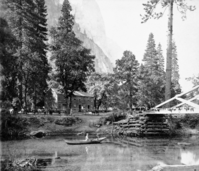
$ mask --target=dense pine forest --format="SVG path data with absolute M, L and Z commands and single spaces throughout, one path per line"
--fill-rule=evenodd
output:
M 57 24 L 48 30 L 47 19 L 48 12 L 44 0 L 37 0 L 27 1 L 23 0 L 17 1 L 3 0 L 1 3 L 1 19 L 0 17 L 1 26 L 0 31 L 2 36 L 0 40 L 1 46 L 1 87 L 1 101 L 7 104 L 12 104 L 18 111 L 22 108 L 26 110 L 34 110 L 38 106 L 44 105 L 46 92 L 51 88 L 55 87 L 64 94 L 66 98 L 71 97 L 74 91 L 86 91 L 94 95 L 94 99 L 95 108 L 104 107 L 104 108 L 113 107 L 124 109 L 128 109 L 139 106 L 150 108 L 164 101 L 165 83 L 165 62 L 161 44 L 155 42 L 155 37 L 153 33 L 150 33 L 146 46 L 142 61 L 140 64 L 133 52 L 126 50 L 116 62 L 112 73 L 107 74 L 103 73 L 96 73 L 94 60 L 98 56 L 93 56 L 90 50 L 85 48 L 82 43 L 75 35 L 73 30 L 74 22 L 74 17 L 71 12 L 72 8 L 68 0 L 64 1 L 59 19 Z M 171 94 L 173 96 L 181 92 L 179 81 L 180 76 L 178 63 L 177 46 L 173 40 L 172 57 L 172 83 Z M 69 102 L 68 107 L 72 105 Z

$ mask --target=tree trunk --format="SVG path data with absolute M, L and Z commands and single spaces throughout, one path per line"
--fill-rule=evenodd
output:
M 36 94 L 37 96 L 36 91 L 36 85 L 34 83 L 34 115 L 36 111 L 36 97 L 37 99 Z
M 165 100 L 167 100 L 171 98 L 171 83 L 172 67 L 172 42 L 173 26 L 173 0 L 170 0 L 169 14 L 168 25 L 168 42 L 167 55 L 166 72 L 166 79 L 165 96 Z M 170 103 L 167 103 L 166 107 L 170 107 Z
M 69 100 L 69 114 L 72 115 L 72 95 L 70 95 Z
M 101 107 L 102 100 L 100 99 L 99 98 L 97 106 L 97 110 L 99 110 L 100 105 Z
M 132 110 L 133 103 L 132 98 L 133 96 L 132 91 L 132 87 L 130 85 L 130 89 L 129 100 L 129 106 L 131 112 Z
M 97 97 L 94 97 L 94 107 L 96 111 L 97 108 Z
M 25 110 L 26 115 L 27 114 L 26 110 L 27 112 L 27 81 L 25 81 L 25 89 L 24 96 L 25 94 L 24 98 Z
M 21 104 L 21 108 L 23 104 L 23 82 L 22 67 L 22 61 L 20 58 L 19 61 L 20 59 L 19 68 L 20 72 L 19 70 L 20 75 L 19 80 L 20 84 L 19 91 L 19 96 Z M 19 21 L 20 29 L 19 34 L 19 38 L 21 49 L 19 50 L 20 54 L 19 58 L 23 57 L 22 56 L 21 52 L 23 47 L 23 40 L 22 42 L 23 37 L 22 32 L 23 32 L 22 27 L 22 16 L 20 16 Z M 21 0 L 19 1 L 20 7 L 21 9 L 22 7 L 22 2 Z

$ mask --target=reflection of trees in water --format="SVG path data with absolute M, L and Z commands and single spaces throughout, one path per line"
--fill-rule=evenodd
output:
M 199 155 L 197 155 L 197 151 L 198 153 L 199 154 L 198 150 L 194 149 L 194 151 L 189 149 L 189 150 L 185 148 L 180 148 L 180 159 L 182 164 L 189 165 L 195 165 L 197 164 L 198 166 L 199 162 Z
M 92 145 L 88 147 L 88 150 L 87 159 L 84 165 L 81 170 L 84 171 L 102 171 L 100 170 L 107 171 L 113 171 L 111 170 L 117 171 L 126 170 L 124 171 L 133 170 L 138 170 L 136 169 L 145 170 L 149 170 L 154 165 L 153 161 L 155 161 L 145 154 L 145 152 L 141 149 L 143 148 L 133 147 L 135 148 L 129 147 L 123 147 L 116 145 L 100 144 L 102 145 Z
M 103 144 L 99 145 L 89 146 L 87 154 L 87 158 L 83 167 L 82 166 L 82 171 L 99 171 L 103 170 L 106 171 L 113 170 L 117 171 L 122 170 L 150 170 L 154 166 L 158 164 L 167 164 L 165 165 L 181 164 L 182 153 L 180 151 L 175 141 L 171 141 L 168 139 L 137 139 L 137 144 L 141 144 L 143 146 L 139 147 L 135 146 L 135 144 L 125 142 L 128 140 L 123 138 L 119 140 L 114 140 L 114 144 Z M 199 162 L 199 157 L 197 158 L 198 155 L 196 154 L 191 156 L 195 161 Z M 199 154 L 199 150 L 198 151 Z
M 38 159 L 51 158 L 58 156 L 61 159 L 55 159 L 50 165 L 50 161 L 46 163 L 48 163 L 48 170 L 50 169 L 54 171 L 56 167 L 60 170 L 70 170 L 93 171 L 113 171 L 111 170 L 117 171 L 126 170 L 124 171 L 141 170 L 150 170 L 151 168 L 159 163 L 164 163 L 169 165 L 176 164 L 180 164 L 187 160 L 184 156 L 188 157 L 190 161 L 198 162 L 199 158 L 199 150 L 198 146 L 187 146 L 183 149 L 176 146 L 177 142 L 172 141 L 164 139 L 154 139 L 136 138 L 132 138 L 131 140 L 123 138 L 124 139 L 117 139 L 112 141 L 116 144 L 105 144 L 72 146 L 68 146 L 61 140 L 44 140 L 46 139 L 38 140 L 34 140 L 17 141 L 2 143 L 3 155 L 10 153 L 14 155 L 14 157 L 29 158 L 34 156 Z M 199 143 L 196 139 L 195 143 Z M 179 139 L 178 142 L 182 142 Z M 8 146 L 6 149 L 6 143 Z M 41 162 L 47 162 L 41 160 Z

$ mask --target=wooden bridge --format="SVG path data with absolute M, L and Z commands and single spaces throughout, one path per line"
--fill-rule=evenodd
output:
M 121 134 L 124 135 L 137 136 L 158 135 L 167 135 L 170 133 L 169 126 L 169 115 L 173 115 L 192 114 L 199 114 L 199 104 L 198 106 L 199 98 L 199 86 L 197 86 L 184 93 L 182 93 L 156 106 L 152 109 L 148 111 L 144 111 L 143 113 L 139 113 L 128 117 L 127 119 L 117 122 L 116 121 L 113 125 L 113 133 Z M 168 103 L 175 104 L 173 107 L 169 108 L 161 108 Z
M 149 110 L 148 114 L 199 114 L 199 85 L 186 92 L 179 94 L 172 98 L 156 106 L 150 111 Z M 171 105 L 174 101 L 178 103 L 170 108 L 162 108 L 165 104 L 170 103 Z

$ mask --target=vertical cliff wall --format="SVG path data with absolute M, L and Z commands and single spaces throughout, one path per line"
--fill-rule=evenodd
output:
M 77 37 L 78 38 L 83 42 L 83 46 L 91 50 L 92 55 L 95 55 L 95 66 L 96 72 L 103 73 L 109 73 L 113 72 L 113 65 L 111 62 L 111 57 L 110 52 L 107 51 L 108 47 L 106 45 L 106 38 L 105 29 L 102 16 L 101 15 L 100 10 L 95 0 L 77 0 L 75 4 L 73 0 L 70 0 L 73 9 L 73 13 L 75 17 L 75 20 L 74 31 Z M 59 0 L 46 0 L 46 2 L 48 13 L 48 24 L 49 28 L 53 26 L 56 26 L 59 17 L 61 13 L 61 9 L 62 5 Z

